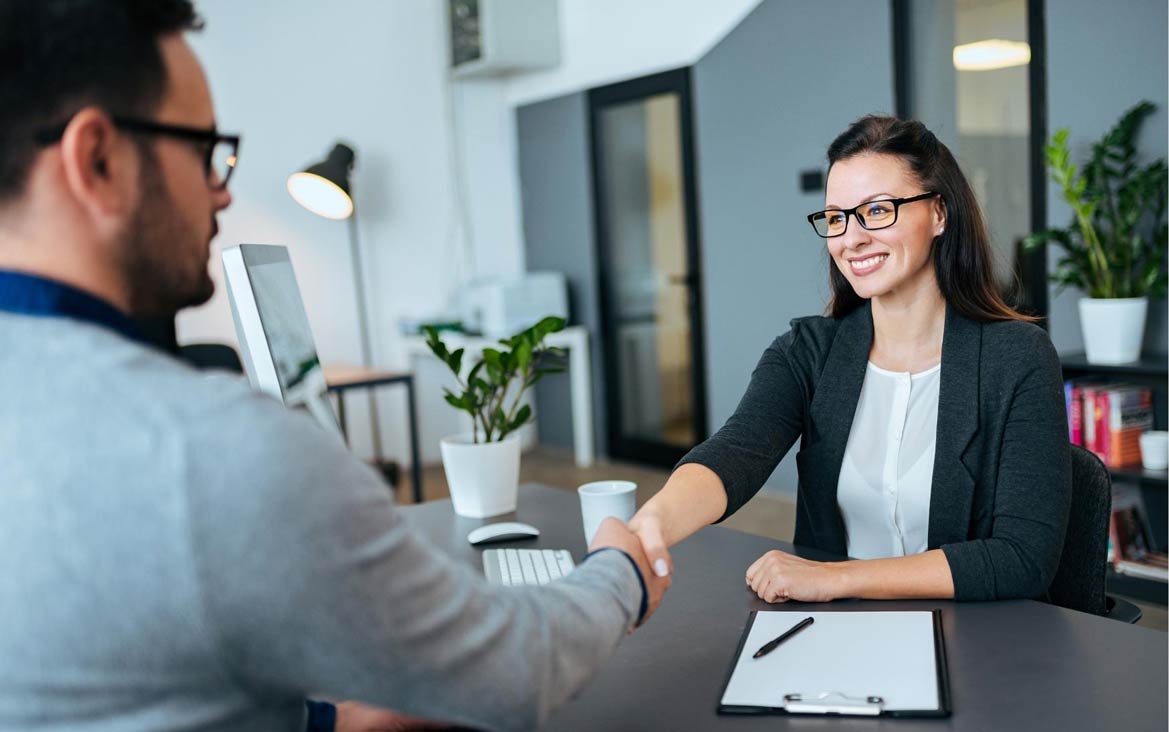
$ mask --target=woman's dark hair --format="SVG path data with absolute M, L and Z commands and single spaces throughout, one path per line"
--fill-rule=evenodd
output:
M 988 231 L 980 208 L 970 186 L 950 150 L 920 122 L 885 116 L 870 115 L 859 119 L 833 141 L 827 151 L 829 169 L 838 162 L 862 154 L 882 154 L 894 156 L 905 162 L 925 191 L 940 193 L 946 212 L 945 230 L 932 242 L 932 257 L 938 286 L 947 304 L 974 321 L 1035 320 L 1017 312 L 1003 300 L 994 281 L 993 258 Z M 833 260 L 829 257 L 829 276 L 832 295 L 828 310 L 831 317 L 840 318 L 862 305 L 864 301 L 854 290 Z
M 157 40 L 162 36 L 202 26 L 190 0 L 1 0 L 0 5 L 0 119 L 0 203 L 20 193 L 38 147 L 34 139 L 40 130 L 64 122 L 84 106 L 97 105 L 111 113 L 133 116 L 149 115 L 157 108 L 165 91 L 166 71 Z

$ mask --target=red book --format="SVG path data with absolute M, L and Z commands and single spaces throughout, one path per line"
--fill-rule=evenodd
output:
M 1096 428 L 1095 435 L 1096 447 L 1094 451 L 1099 456 L 1106 466 L 1112 466 L 1111 451 L 1110 405 L 1113 400 L 1113 390 L 1102 388 L 1096 392 L 1094 405 Z
M 1102 387 L 1096 384 L 1084 384 L 1081 390 L 1082 398 L 1082 415 L 1083 447 L 1100 456 L 1096 437 L 1097 427 L 1097 420 L 1095 408 L 1097 390 Z
M 1071 387 L 1069 410 L 1069 418 L 1070 440 L 1073 445 L 1084 446 L 1083 427 L 1083 416 L 1082 391 L 1080 386 L 1073 383 Z

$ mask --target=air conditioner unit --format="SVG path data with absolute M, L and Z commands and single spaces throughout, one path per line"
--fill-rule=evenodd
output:
M 448 0 L 448 20 L 451 37 L 451 74 L 456 77 L 491 76 L 552 67 L 559 61 L 559 24 L 557 0 Z

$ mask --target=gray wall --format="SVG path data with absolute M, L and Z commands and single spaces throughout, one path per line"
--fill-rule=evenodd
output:
M 591 164 L 589 153 L 586 95 L 578 93 L 519 107 L 516 114 L 526 268 L 530 271 L 550 270 L 565 273 L 568 282 L 570 322 L 589 328 L 594 386 L 594 431 L 598 454 L 606 453 L 603 357 L 600 336 L 599 298 L 594 240 Z M 536 384 L 537 426 L 540 443 L 568 448 L 573 446 L 570 388 L 567 376 L 552 375 Z
M 697 160 L 702 239 L 709 429 L 717 430 L 733 412 L 763 351 L 775 337 L 787 331 L 792 318 L 821 313 L 828 297 L 826 248 L 807 223 L 805 214 L 823 207 L 823 193 L 800 193 L 797 174 L 804 169 L 824 169 L 826 145 L 854 119 L 868 113 L 893 112 L 893 76 L 889 4 L 864 0 L 839 0 L 829 3 L 812 0 L 766 0 L 694 67 Z M 795 493 L 796 474 L 793 448 L 767 484 L 769 489 Z M 845 34 L 832 43 L 825 40 L 827 28 Z M 852 22 L 862 17 L 867 27 L 864 33 L 853 31 Z
M 1095 0 L 1061 0 L 1047 3 L 1047 53 L 1049 134 L 1064 126 L 1070 128 L 1073 159 L 1082 159 L 1093 143 L 1117 121 L 1123 112 L 1144 98 L 1158 106 L 1156 112 L 1145 120 L 1138 146 L 1147 161 L 1167 155 L 1167 88 L 1169 84 L 1169 59 L 1167 55 L 1167 8 L 1165 0 L 1124 0 L 1107 4 Z M 1083 350 L 1076 302 L 1082 293 L 1069 290 L 1056 298 L 1053 288 L 1051 303 L 1051 335 L 1058 351 Z M 1166 352 L 1166 303 L 1151 302 L 1145 342 L 1147 352 Z M 1065 226 L 1072 216 L 1054 183 L 1048 185 L 1048 224 Z M 1054 265 L 1056 252 L 1049 252 L 1049 262 Z

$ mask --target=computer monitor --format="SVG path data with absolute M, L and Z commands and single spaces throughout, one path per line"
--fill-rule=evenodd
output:
M 283 246 L 251 244 L 242 244 L 225 250 L 222 255 L 229 298 L 245 371 L 253 388 L 281 399 L 286 406 L 306 409 L 326 430 L 339 436 L 341 432 L 327 393 L 327 386 L 287 248 Z

